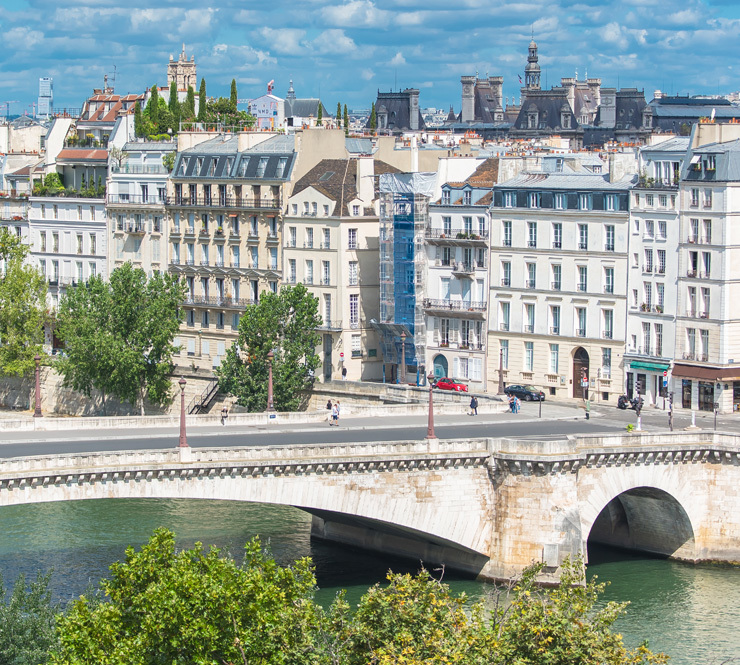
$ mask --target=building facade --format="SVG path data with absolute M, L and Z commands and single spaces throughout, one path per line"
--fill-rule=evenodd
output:
M 616 400 L 623 388 L 623 359 L 626 306 L 627 265 L 630 179 L 611 182 L 610 177 L 581 168 L 572 170 L 554 160 L 552 171 L 525 172 L 494 188 L 491 216 L 491 270 L 488 384 L 497 386 L 500 363 L 503 367 L 503 381 L 508 384 L 533 384 L 553 396 L 604 401 Z

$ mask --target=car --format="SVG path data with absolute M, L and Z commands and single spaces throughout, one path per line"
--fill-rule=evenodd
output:
M 467 392 L 469 387 L 465 384 L 456 381 L 450 378 L 443 377 L 436 380 L 433 387 L 438 388 L 442 390 L 453 390 L 457 392 Z
M 545 394 L 534 386 L 530 385 L 509 385 L 504 390 L 505 395 L 513 395 L 525 401 L 545 401 Z

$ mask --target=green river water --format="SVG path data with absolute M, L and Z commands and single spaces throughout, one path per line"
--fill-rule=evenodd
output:
M 227 549 L 237 557 L 245 542 L 257 534 L 269 544 L 276 559 L 284 564 L 303 556 L 313 556 L 319 588 L 318 601 L 328 604 L 340 588 L 348 589 L 348 601 L 354 604 L 369 586 L 384 579 L 387 569 L 414 572 L 413 564 L 310 540 L 310 516 L 289 507 L 221 501 L 151 500 L 101 500 L 29 505 L 0 508 L 0 572 L 9 586 L 21 572 L 31 577 L 38 571 L 53 569 L 52 592 L 57 599 L 68 600 L 107 574 L 110 563 L 123 558 L 126 545 L 141 546 L 159 525 L 175 530 L 179 545 L 186 547 L 197 541 Z M 634 557 L 610 550 L 591 549 L 588 573 L 611 582 L 604 599 L 631 602 L 629 610 L 617 625 L 628 644 L 635 645 L 647 638 L 652 649 L 668 652 L 672 663 L 685 665 L 721 663 L 740 654 L 740 569 L 718 566 L 694 566 L 657 559 Z M 447 574 L 446 580 L 454 590 L 478 598 L 486 591 L 483 584 Z

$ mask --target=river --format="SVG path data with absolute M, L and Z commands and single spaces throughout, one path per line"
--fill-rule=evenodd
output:
M 313 556 L 319 588 L 316 600 L 327 605 L 339 589 L 346 588 L 349 602 L 354 604 L 371 584 L 383 580 L 388 569 L 414 572 L 414 564 L 309 540 L 310 516 L 290 507 L 222 501 L 152 500 L 97 500 L 17 506 L 0 508 L 0 572 L 9 587 L 20 573 L 34 577 L 37 571 L 53 570 L 51 586 L 54 598 L 66 601 L 81 593 L 90 584 L 107 575 L 109 564 L 123 558 L 126 545 L 143 545 L 156 527 L 165 526 L 175 531 L 181 547 L 187 547 L 198 541 L 224 548 L 238 557 L 245 542 L 257 534 L 269 544 L 276 559 L 283 564 L 303 556 Z M 651 648 L 669 653 L 672 663 L 686 665 L 719 663 L 740 653 L 740 569 L 721 566 L 695 566 L 658 559 L 631 556 L 604 549 L 591 549 L 588 573 L 610 583 L 604 599 L 631 602 L 628 612 L 616 625 L 628 644 L 636 645 L 646 638 Z M 446 578 L 455 592 L 465 591 L 474 598 L 484 594 L 484 584 L 447 574 Z

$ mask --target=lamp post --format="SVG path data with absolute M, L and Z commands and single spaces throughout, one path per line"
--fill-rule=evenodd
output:
M 274 353 L 271 349 L 267 355 L 268 367 L 268 385 L 267 408 L 267 412 L 274 412 L 273 397 L 273 383 L 272 364 L 274 357 Z
M 185 448 L 189 447 L 187 442 L 186 433 L 185 406 L 185 397 L 184 393 L 186 384 L 186 381 L 183 376 L 178 382 L 181 392 L 181 402 L 180 425 L 179 448 Z
M 503 348 L 501 348 L 500 351 L 499 365 L 498 382 L 498 394 L 500 395 L 504 394 L 503 366 Z
M 406 336 L 405 332 L 401 332 L 401 358 L 399 383 L 405 384 L 406 375 L 405 352 L 405 342 Z
M 429 396 L 428 419 L 428 427 L 426 439 L 436 439 L 434 428 L 433 401 L 433 387 L 434 375 L 431 371 L 427 377 L 429 385 Z
M 34 417 L 42 417 L 41 405 L 40 384 L 40 362 L 41 358 L 38 354 L 34 357 L 35 363 L 35 404 Z

